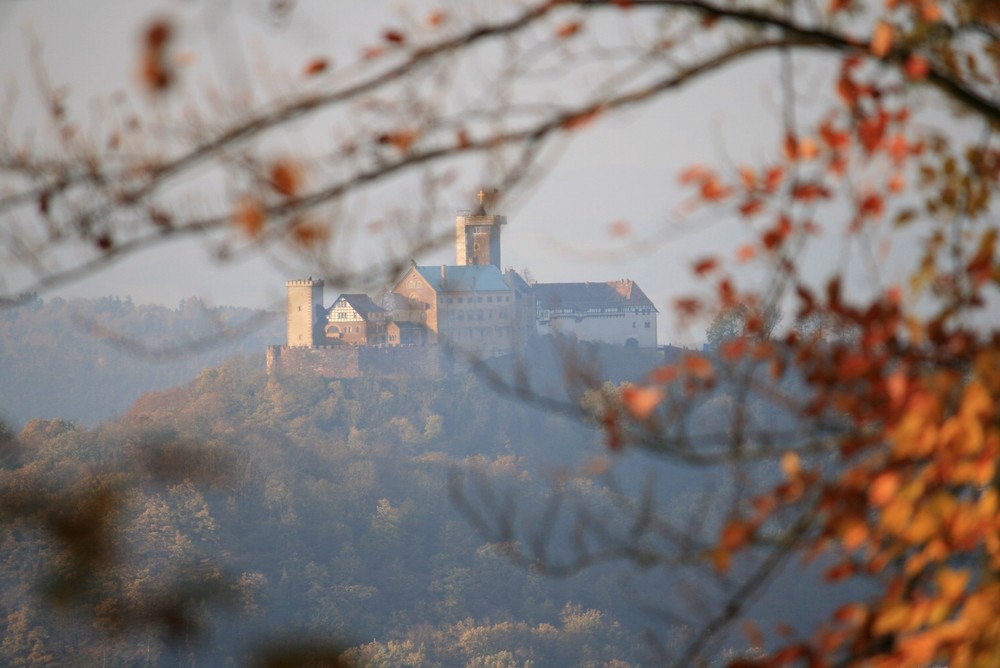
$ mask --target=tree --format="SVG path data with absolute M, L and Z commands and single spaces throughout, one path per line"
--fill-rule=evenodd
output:
M 1000 654 L 997 451 L 1000 447 L 1000 334 L 991 311 L 999 281 L 993 199 L 1000 181 L 1000 158 L 995 135 L 1000 116 L 1000 9 L 983 0 L 834 0 L 819 4 L 693 0 L 540 1 L 494 4 L 481 14 L 431 10 L 420 25 L 386 29 L 353 67 L 336 67 L 319 57 L 302 65 L 302 80 L 291 92 L 249 102 L 221 93 L 222 119 L 173 104 L 190 91 L 171 54 L 179 38 L 170 19 L 149 22 L 139 56 L 143 84 L 157 110 L 83 135 L 56 88 L 42 86 L 55 134 L 44 147 L 7 137 L 0 150 L 3 179 L 0 214 L 12 223 L 2 233 L 5 299 L 15 302 L 168 239 L 210 234 L 220 259 L 278 245 L 300 254 L 336 283 L 375 284 L 412 256 L 446 238 L 427 222 L 453 165 L 483 159 L 488 180 L 506 195 L 532 183 L 549 150 L 597 120 L 674 93 L 731 65 L 771 54 L 778 64 L 779 145 L 752 165 L 690 166 L 678 179 L 693 192 L 684 210 L 743 218 L 752 237 L 729 258 L 707 252 L 692 265 L 708 292 L 676 302 L 678 317 L 696 318 L 746 304 L 779 305 L 792 317 L 787 333 L 767 340 L 728 339 L 711 359 L 692 354 L 649 372 L 645 381 L 588 400 L 614 451 L 630 447 L 691 465 L 737 472 L 720 529 L 707 544 L 687 544 L 664 516 L 638 499 L 616 499 L 625 532 L 606 532 L 595 519 L 566 570 L 613 558 L 693 567 L 727 584 L 718 606 L 679 653 L 678 666 L 698 661 L 791 556 L 824 554 L 827 580 L 875 579 L 874 591 L 839 608 L 813 632 L 748 628 L 751 644 L 763 638 L 772 651 L 765 659 L 734 664 L 835 663 L 993 665 Z M 387 233 L 384 254 L 352 264 L 353 221 L 335 214 L 350 194 L 417 172 L 425 204 Z M 694 419 L 705 396 L 723 385 L 737 389 L 726 429 L 702 433 Z M 858 336 L 830 341 L 800 335 L 798 323 L 816 316 Z M 458 70 L 479 68 L 491 92 L 464 107 Z M 199 196 L 207 205 L 183 207 L 195 175 L 207 174 L 205 189 L 226 183 L 224 197 Z M 810 272 L 812 248 L 836 242 L 838 259 L 823 278 Z M 508 546 L 511 556 L 544 568 L 543 540 Z M 904 276 L 896 278 L 882 271 L 891 241 L 903 246 Z M 485 532 L 510 542 L 504 519 L 475 515 Z M 805 85 L 820 91 L 821 109 L 800 104 Z M 276 152 L 277 134 L 304 142 L 292 151 Z M 322 121 L 338 129 L 320 138 L 303 124 Z M 559 101 L 538 80 L 561 82 Z M 748 475 L 775 469 L 782 479 Z M 161 129 L 187 127 L 182 137 Z

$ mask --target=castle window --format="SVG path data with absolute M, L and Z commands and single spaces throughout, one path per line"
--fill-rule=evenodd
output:
M 645 328 L 650 329 L 651 327 L 651 323 L 647 321 L 645 324 Z
M 482 303 L 483 299 L 481 296 L 477 298 L 478 303 Z
M 492 295 L 487 297 L 487 302 L 490 303 L 492 303 L 493 299 Z

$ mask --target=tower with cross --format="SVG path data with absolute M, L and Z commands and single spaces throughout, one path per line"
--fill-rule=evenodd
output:
M 505 216 L 488 214 L 486 205 L 496 193 L 481 189 L 478 194 L 479 206 L 475 211 L 460 213 L 456 218 L 456 264 L 460 266 L 471 265 L 493 265 L 501 269 L 501 227 L 507 223 Z

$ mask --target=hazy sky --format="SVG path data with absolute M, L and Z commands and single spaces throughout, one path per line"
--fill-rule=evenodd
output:
M 580 134 L 532 192 L 505 211 L 509 221 L 503 240 L 504 265 L 528 269 L 538 281 L 602 281 L 627 277 L 635 279 L 661 311 L 659 336 L 662 343 L 700 338 L 701 332 L 678 333 L 668 310 L 673 298 L 691 288 L 689 266 L 711 249 L 732 248 L 747 234 L 738 223 L 705 218 L 665 244 L 636 243 L 664 232 L 682 198 L 675 177 L 686 164 L 757 159 L 773 151 L 775 126 L 774 61 L 761 59 L 736 67 L 640 109 L 596 124 Z M 235 33 L 230 18 L 214 23 L 201 4 L 189 2 L 142 3 L 131 0 L 34 0 L 0 4 L 0 78 L 7 91 L 17 89 L 16 133 L 38 112 L 27 60 L 29 44 L 25 37 L 33 30 L 43 46 L 43 60 L 54 85 L 69 85 L 71 104 L 86 110 L 93 99 L 136 85 L 133 76 L 139 34 L 148 17 L 162 14 L 177 19 L 205 65 L 218 77 L 240 76 L 240 64 L 265 56 L 270 63 L 296 65 L 319 53 L 345 63 L 397 20 L 402 2 L 301 2 L 286 21 L 275 24 L 265 17 L 266 1 L 236 2 L 239 30 Z M 100 273 L 49 294 L 90 296 L 129 295 L 138 303 L 155 302 L 173 305 L 192 294 L 219 304 L 272 307 L 281 303 L 287 271 L 261 259 L 218 266 L 198 243 L 168 245 L 117 264 Z M 611 237 L 610 224 L 619 220 L 629 221 L 634 234 L 625 239 Z M 452 263 L 452 246 L 417 260 L 423 263 Z M 220 52 L 220 44 L 241 44 L 239 57 Z M 468 205 L 468 201 L 455 201 L 454 210 Z

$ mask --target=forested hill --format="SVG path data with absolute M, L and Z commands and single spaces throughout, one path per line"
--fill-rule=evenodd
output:
M 0 418 L 17 427 L 34 418 L 63 418 L 86 426 L 122 413 L 143 393 L 186 383 L 204 368 L 217 365 L 229 355 L 262 353 L 266 345 L 284 340 L 283 324 L 277 318 L 253 309 L 211 306 L 196 298 L 184 299 L 176 309 L 157 305 L 136 305 L 128 298 L 109 297 L 94 299 L 35 299 L 17 308 L 0 309 Z
M 341 641 L 362 664 L 381 666 L 636 666 L 649 657 L 634 603 L 614 569 L 591 569 L 576 577 L 552 579 L 518 568 L 482 541 L 448 496 L 450 472 L 479 471 L 466 487 L 474 495 L 487 488 L 517 501 L 496 508 L 497 515 L 531 513 L 548 504 L 553 476 L 602 451 L 599 435 L 591 428 L 498 396 L 472 374 L 437 380 L 268 378 L 255 360 L 237 359 L 203 372 L 188 386 L 145 395 L 120 418 L 88 431 L 59 420 L 29 422 L 19 434 L 17 456 L 7 458 L 0 474 L 3 491 L 32 490 L 30 494 L 90 494 L 81 488 L 104 490 L 97 506 L 71 496 L 74 517 L 86 517 L 87 508 L 117 518 L 108 534 L 121 561 L 90 563 L 98 573 L 62 573 L 74 560 L 50 551 L 65 545 L 31 529 L 30 517 L 4 524 L 0 664 L 41 666 L 78 656 L 81 665 L 247 665 L 251 651 L 277 634 Z M 53 616 L 36 596 L 41 582 L 69 583 L 63 601 L 85 590 L 78 616 Z M 174 650 L 161 628 L 143 626 L 166 601 L 174 601 L 168 628 L 176 630 Z M 186 594 L 175 601 L 169 596 L 178 583 L 207 576 L 216 584 L 180 587 Z M 197 637 L 181 623 L 190 615 L 209 632 Z M 582 481 L 576 490 L 583 498 L 599 492 Z M 49 574 L 34 555 L 49 555 Z M 97 517 L 81 526 L 106 526 Z

